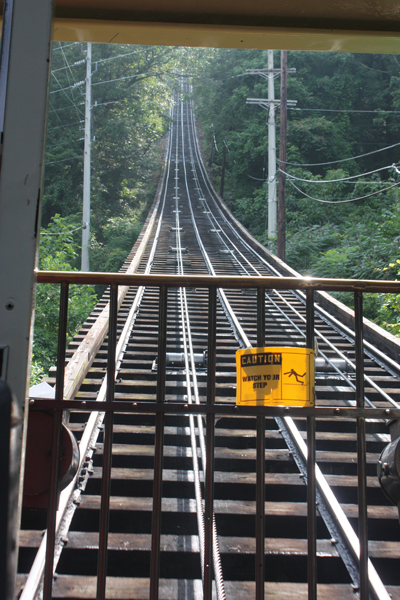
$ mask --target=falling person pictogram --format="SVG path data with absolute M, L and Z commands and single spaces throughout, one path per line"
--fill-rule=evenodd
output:
M 294 369 L 292 369 L 288 372 L 284 373 L 284 375 L 288 375 L 289 377 L 289 379 L 292 375 L 296 378 L 296 382 L 302 384 L 303 386 L 305 382 L 304 381 L 300 381 L 299 378 L 301 378 L 305 377 L 306 373 L 306 372 L 302 375 L 298 374 Z

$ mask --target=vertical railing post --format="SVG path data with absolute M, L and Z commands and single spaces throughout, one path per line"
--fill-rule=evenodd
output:
M 6 600 L 15 600 L 15 588 L 19 546 L 18 541 L 19 532 L 17 524 L 19 523 L 18 514 L 18 499 L 20 475 L 20 441 L 22 433 L 22 415 L 16 399 L 8 385 L 0 376 L 0 506 L 0 598 Z
M 315 468 L 316 455 L 315 438 L 316 425 L 314 415 L 307 417 L 307 446 L 308 450 L 307 465 L 307 506 L 308 550 L 308 560 L 307 564 L 308 576 L 308 600 L 314 600 L 317 598 L 317 581 L 316 548 L 317 529 L 316 524 L 316 491 Z M 306 347 L 314 349 L 314 290 L 307 288 L 306 297 Z
M 204 600 L 211 600 L 212 596 L 213 564 L 213 511 L 214 489 L 214 458 L 215 436 L 215 417 L 214 413 L 208 413 L 206 421 L 206 466 L 203 465 L 203 472 L 205 468 L 205 513 L 204 517 L 205 529 L 204 570 L 204 575 L 203 594 Z M 216 328 L 217 306 L 217 291 L 214 285 L 209 288 L 208 331 L 207 379 L 207 403 L 210 407 L 215 404 L 216 355 Z
M 97 570 L 97 600 L 104 600 L 106 592 L 107 560 L 108 530 L 109 532 L 109 511 L 111 484 L 112 446 L 114 413 L 107 410 L 105 417 L 103 437 L 103 465 L 101 491 L 101 500 L 99 534 L 99 546 Z M 115 376 L 116 354 L 118 299 L 118 285 L 113 283 L 110 285 L 110 302 L 108 339 L 107 380 L 106 401 L 111 403 L 114 399 L 115 387 Z
M 9 584 L 9 579 L 10 575 L 7 568 L 7 561 L 9 548 L 8 539 L 8 523 L 9 501 L 10 451 L 11 411 L 12 397 L 9 389 L 5 382 L 0 379 L 0 475 L 2 483 L 0 487 L 0 597 L 9 598 L 7 589 Z
M 369 594 L 368 567 L 368 540 L 366 482 L 366 438 L 365 417 L 357 417 L 357 454 L 358 476 L 358 535 L 360 543 L 360 600 L 368 600 Z M 362 292 L 356 291 L 354 295 L 355 315 L 355 348 L 356 370 L 356 400 L 358 408 L 364 408 L 364 364 L 363 341 L 363 299 Z
M 257 439 L 256 462 L 256 554 L 255 558 L 256 600 L 264 600 L 265 578 L 265 416 L 261 415 L 257 417 Z M 263 347 L 265 343 L 265 292 L 264 288 L 257 288 L 257 347 Z
M 152 524 L 152 546 L 150 572 L 150 600 L 158 600 L 159 594 L 160 550 L 162 495 L 163 446 L 164 442 L 164 413 L 156 412 L 154 466 L 153 501 Z M 167 325 L 167 297 L 168 291 L 166 285 L 160 286 L 158 340 L 157 394 L 156 399 L 157 403 L 165 403 L 166 369 Z
M 44 577 L 43 600 L 51 600 L 52 596 L 53 567 L 54 561 L 55 529 L 57 511 L 59 499 L 59 488 L 58 484 L 59 476 L 59 468 L 62 422 L 62 409 L 54 410 L 53 434 L 52 457 L 48 512 L 47 521 L 46 562 Z M 57 371 L 56 380 L 55 399 L 58 401 L 63 401 L 65 364 L 68 307 L 68 296 L 69 284 L 62 281 L 61 286 L 60 303 L 57 358 Z

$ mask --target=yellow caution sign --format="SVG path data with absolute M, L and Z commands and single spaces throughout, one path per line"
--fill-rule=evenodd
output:
M 268 347 L 264 348 L 254 348 L 238 350 L 236 354 L 237 378 L 237 405 L 246 405 L 251 406 L 264 405 L 305 406 L 310 407 L 314 406 L 314 350 L 306 348 Z

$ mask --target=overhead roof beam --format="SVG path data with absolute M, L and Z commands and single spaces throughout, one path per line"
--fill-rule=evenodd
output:
M 354 0 L 339 1 L 316 0 L 195 0 L 115 0 L 57 0 L 56 7 L 54 40 L 67 41 L 219 47 L 294 49 L 324 51 L 384 53 L 400 53 L 400 0 L 376 0 L 369 2 Z
M 57 0 L 56 7 L 55 39 L 61 41 L 83 41 L 146 44 L 252 48 L 266 48 L 382 53 L 400 53 L 400 2 L 396 0 L 377 0 L 373 2 L 312 0 L 221 0 L 178 0 L 128 0 Z
M 142 21 L 120 21 L 100 19 L 55 18 L 54 41 L 72 41 L 106 43 L 207 47 L 277 49 L 343 52 L 384 53 L 400 54 L 400 31 L 389 31 L 366 29 L 339 29 L 305 28 L 300 25 L 296 27 L 244 26 L 221 24 Z

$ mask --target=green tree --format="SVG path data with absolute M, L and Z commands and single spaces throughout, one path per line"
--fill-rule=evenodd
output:
M 39 284 L 37 288 L 32 362 L 31 385 L 40 382 L 55 362 L 57 354 L 60 291 L 58 286 L 47 284 Z M 43 229 L 41 233 L 39 256 L 39 269 L 44 270 L 53 270 L 57 271 L 70 270 L 77 270 L 74 266 L 79 258 L 79 248 L 71 232 L 75 229 L 73 220 L 55 215 L 47 228 Z M 91 286 L 79 286 L 71 285 L 69 293 L 67 337 L 67 343 L 72 339 L 93 308 L 97 300 L 94 290 Z

